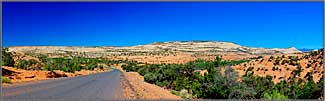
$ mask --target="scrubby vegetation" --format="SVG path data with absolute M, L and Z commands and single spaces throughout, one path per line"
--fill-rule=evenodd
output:
M 111 65 L 114 64 L 125 63 L 129 61 L 119 60 L 109 60 L 97 58 L 84 58 L 80 57 L 70 58 L 48 58 L 42 55 L 41 60 L 44 64 L 44 69 L 49 71 L 56 70 L 61 70 L 65 72 L 73 72 L 83 70 L 81 69 L 88 70 L 94 70 L 95 68 L 102 69 L 107 68 Z
M 250 67 L 246 72 L 244 76 L 240 79 L 237 72 L 231 68 L 231 65 L 247 62 L 246 60 L 236 61 L 225 61 L 220 57 L 216 57 L 214 61 L 204 60 L 198 60 L 186 63 L 187 64 L 146 64 L 128 63 L 122 66 L 123 70 L 137 72 L 143 76 L 146 82 L 154 84 L 168 89 L 172 89 L 172 93 L 188 99 L 194 98 L 215 99 L 316 99 L 322 96 L 323 82 L 323 78 L 317 83 L 314 82 L 311 75 L 306 76 L 307 80 L 295 79 L 296 75 L 299 75 L 301 71 L 301 68 L 296 71 L 289 81 L 282 81 L 279 83 L 275 84 L 271 81 L 273 77 L 269 76 L 264 77 L 254 76 L 254 72 L 252 71 L 254 67 Z M 273 70 L 279 70 L 275 66 Z M 208 71 L 203 74 L 200 72 L 206 71 L 204 70 Z M 224 68 L 224 71 L 221 71 L 221 68 Z M 280 60 L 281 56 L 276 59 Z
M 14 60 L 12 54 L 13 53 L 8 52 L 8 48 L 2 48 L 2 66 L 14 66 Z
M 288 97 L 281 94 L 277 91 L 275 90 L 273 90 L 271 94 L 267 93 L 264 94 L 263 98 L 266 99 L 283 99 L 281 100 L 285 99 L 288 99 Z
M 33 59 L 29 59 L 31 60 L 20 60 L 16 66 L 18 68 L 28 70 L 36 69 L 37 68 L 32 68 L 32 66 L 37 64 L 37 61 Z
M 11 80 L 7 77 L 2 76 L 1 80 L 2 78 L 2 83 L 11 83 Z
M 110 65 L 124 63 L 137 63 L 135 62 L 124 60 L 109 60 L 101 58 L 88 58 L 78 57 L 66 58 L 68 57 L 62 58 L 50 58 L 45 55 L 40 54 L 37 58 L 40 60 L 30 59 L 19 59 L 16 64 L 13 58 L 13 54 L 9 52 L 7 48 L 3 48 L 2 51 L 2 65 L 5 66 L 9 66 L 21 69 L 30 70 L 46 70 L 50 71 L 57 70 L 61 70 L 65 72 L 73 72 L 83 70 L 93 70 L 96 68 L 101 69 L 108 68 Z

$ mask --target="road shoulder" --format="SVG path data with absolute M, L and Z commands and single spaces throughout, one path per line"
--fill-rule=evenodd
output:
M 174 95 L 169 91 L 158 86 L 145 82 L 143 76 L 135 72 L 123 72 L 122 70 L 121 83 L 123 90 L 123 94 L 124 98 L 129 99 L 142 99 L 155 100 L 159 99 L 176 100 L 181 100 L 182 98 L 178 96 Z

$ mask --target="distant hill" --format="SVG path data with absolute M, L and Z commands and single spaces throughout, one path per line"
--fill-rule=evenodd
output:
M 133 46 L 121 47 L 111 47 L 113 46 L 107 47 L 74 47 L 68 46 L 70 47 L 62 46 L 23 46 L 9 47 L 9 51 L 26 53 L 37 54 L 65 55 L 69 55 L 85 57 L 97 57 L 110 56 L 115 55 L 113 56 L 118 56 L 125 55 L 123 56 L 152 55 L 158 55 L 180 53 L 188 54 L 196 56 L 201 55 L 220 55 L 227 54 L 250 55 L 262 55 L 283 54 L 302 53 L 302 52 L 293 47 L 289 48 L 259 48 L 242 46 L 231 42 L 203 41 L 175 41 L 171 42 L 158 42 L 150 44 Z

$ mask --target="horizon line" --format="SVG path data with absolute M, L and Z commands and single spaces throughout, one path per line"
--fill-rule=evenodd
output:
M 44 46 L 61 47 L 130 47 L 135 46 L 148 45 L 156 43 L 160 43 L 177 42 L 224 42 L 236 44 L 244 47 L 259 48 L 271 49 L 274 48 L 280 48 L 278 47 L 270 47 L 272 48 L 268 47 L 269 48 L 258 46 L 248 46 L 239 44 L 239 43 L 227 41 L 213 40 L 176 40 L 178 41 L 173 40 L 171 41 L 159 41 L 151 42 L 144 44 L 128 45 L 52 45 L 54 44 L 50 45 L 51 44 L 45 45 L 3 45 L 2 43 L 2 48 L 15 47 L 29 47 L 27 46 L 33 47 Z M 325 47 L 321 46 L 323 47 L 312 47 L 314 48 L 308 47 L 301 47 L 297 48 L 296 46 L 288 46 L 287 48 L 305 49 L 321 49 Z M 282 49 L 284 48 L 286 48 L 284 46 Z

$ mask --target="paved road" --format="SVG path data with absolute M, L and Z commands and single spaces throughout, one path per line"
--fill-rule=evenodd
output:
M 51 80 L 47 80 L 34 83 L 25 84 L 5 87 L 2 89 L 3 95 L 3 100 L 6 101 L 102 101 L 116 99 L 122 99 L 122 90 L 120 84 L 120 78 L 121 72 L 117 70 L 112 70 L 114 71 L 108 72 L 95 74 L 91 75 L 81 76 L 69 78 L 60 78 Z

